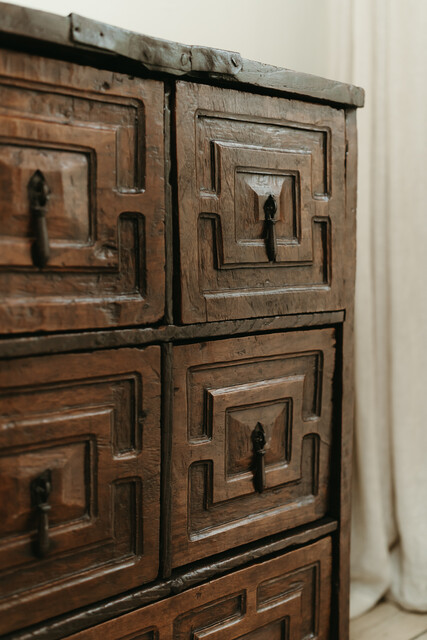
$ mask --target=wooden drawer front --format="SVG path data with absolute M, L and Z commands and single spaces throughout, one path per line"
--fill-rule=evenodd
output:
M 345 124 L 343 111 L 328 107 L 180 82 L 177 86 L 177 141 L 179 220 L 181 256 L 182 321 L 186 323 L 327 310 L 342 308 L 343 286 L 342 263 L 345 256 Z M 276 211 L 271 224 L 267 223 L 265 207 L 270 195 L 275 201 Z
M 335 364 L 335 337 L 332 329 L 292 333 L 283 333 L 180 346 L 174 348 L 174 409 L 172 467 L 172 565 L 176 567 L 230 548 L 316 519 L 324 515 L 328 506 L 328 488 L 332 431 L 332 381 Z M 264 432 L 265 454 L 257 454 L 255 438 L 261 428 Z M 261 467 L 260 458 L 264 458 L 265 482 L 260 486 Z
M 329 629 L 331 586 L 331 541 L 327 538 L 307 547 L 249 568 L 241 570 L 174 597 L 72 636 L 72 640 L 97 640 L 104 637 L 110 640 L 198 640 L 202 638 L 213 640 L 302 640 L 309 637 L 318 640 L 329 640 Z
M 164 309 L 164 214 L 163 83 L 151 80 L 142 80 L 32 56 L 3 52 L 0 58 L 0 292 L 6 299 L 0 312 L 2 331 L 58 330 L 147 323 L 160 319 Z M 41 211 L 46 227 L 49 256 L 40 260 L 42 237 L 37 207 L 42 205 L 34 192 L 43 188 L 43 180 L 49 196 Z
M 160 405 L 160 347 L 151 346 L 144 350 L 124 349 L 111 352 L 32 358 L 2 364 L 0 376 L 0 483 L 2 495 L 0 506 L 0 632 L 23 626 L 103 598 L 153 579 L 157 576 L 159 539 Z M 41 554 L 40 509 L 37 505 L 36 487 L 48 472 L 51 488 L 48 500 L 48 550 Z

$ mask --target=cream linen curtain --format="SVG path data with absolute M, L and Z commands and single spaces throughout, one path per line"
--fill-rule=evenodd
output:
M 358 112 L 359 124 L 358 262 L 356 284 L 356 415 L 351 570 L 351 616 L 356 616 L 370 608 L 385 594 L 409 609 L 427 611 L 427 201 L 427 0 L 327 0 L 331 32 L 330 43 L 329 76 L 364 86 L 366 93 L 366 108 Z

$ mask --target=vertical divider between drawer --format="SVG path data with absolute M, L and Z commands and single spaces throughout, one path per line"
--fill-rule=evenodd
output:
M 164 578 L 170 577 L 171 571 L 171 547 L 170 543 L 171 513 L 171 495 L 172 491 L 171 480 L 171 456 L 172 434 L 173 421 L 172 417 L 173 397 L 173 377 L 172 373 L 173 357 L 173 347 L 171 343 L 164 343 L 161 348 L 162 352 L 162 393 L 161 416 L 161 501 L 161 531 L 159 564 L 160 568 L 160 576 Z
M 168 323 L 179 324 L 181 319 L 181 282 L 180 278 L 181 268 L 179 233 L 178 186 L 178 167 L 176 147 L 177 130 L 176 113 L 176 86 L 175 82 L 165 83 L 166 92 L 165 97 L 165 153 L 167 157 L 167 186 L 166 213 L 166 265 L 167 273 L 166 278 L 168 283 L 167 294 L 167 308 L 169 312 L 166 317 Z
M 173 150 L 172 139 L 174 135 L 173 126 L 173 101 L 174 85 L 170 82 L 165 82 L 164 107 L 164 123 L 165 177 L 165 320 L 166 324 L 173 324 L 173 239 L 173 210 L 174 204 L 173 191 L 176 171 L 172 162 Z

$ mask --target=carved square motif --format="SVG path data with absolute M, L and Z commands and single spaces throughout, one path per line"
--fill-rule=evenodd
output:
M 164 161 L 163 120 L 158 118 L 164 103 L 163 83 L 155 80 L 132 78 L 35 56 L 26 56 L 27 64 L 22 64 L 21 54 L 6 51 L 0 62 L 0 175 L 0 294 L 5 301 L 0 310 L 0 324 L 5 332 L 49 331 L 139 325 L 158 321 L 164 312 Z M 41 235 L 29 198 L 28 183 L 36 172 L 41 173 L 49 195 L 42 208 L 46 231 Z M 40 260 L 36 258 L 41 246 L 43 255 Z
M 154 579 L 158 569 L 160 473 L 160 347 L 150 346 L 144 349 L 118 349 L 114 351 L 35 357 L 2 362 L 0 368 L 0 482 L 9 498 L 0 507 L 0 550 L 0 588 L 4 595 L 0 603 L 0 634 L 22 624 L 21 611 L 23 599 L 26 603 L 26 621 L 30 624 L 76 607 L 104 598 Z M 40 557 L 38 550 L 38 513 L 32 489 L 33 482 L 47 473 L 50 481 L 48 527 L 49 549 Z
M 258 424 L 262 424 L 268 443 L 266 447 L 265 463 L 267 468 L 276 465 L 283 465 L 289 463 L 290 453 L 290 440 L 292 413 L 292 398 L 286 398 L 270 403 L 262 403 L 230 408 L 226 410 L 227 457 L 226 464 L 227 477 L 251 473 L 253 469 L 253 450 L 252 435 Z
M 332 427 L 332 383 L 335 365 L 335 335 L 333 330 L 323 329 L 220 340 L 174 347 L 174 422 L 172 452 L 172 561 L 174 567 L 191 562 L 246 542 L 315 520 L 326 514 L 328 506 Z M 265 439 L 263 484 L 259 484 L 259 459 L 255 446 L 257 425 L 262 427 Z
M 305 429 L 302 419 L 302 402 L 304 382 L 304 376 L 268 380 L 207 391 L 210 398 L 208 411 L 212 411 L 212 437 L 219 455 L 215 455 L 213 490 L 213 503 L 255 493 L 254 481 L 255 461 L 253 441 L 253 432 L 259 423 L 265 432 L 266 445 L 265 462 L 266 490 L 301 478 L 301 447 Z
M 352 251 L 353 216 L 346 213 L 345 166 L 345 119 L 343 110 L 330 107 L 194 84 L 177 82 L 177 134 L 178 200 L 181 284 L 181 321 L 186 323 L 338 310 L 344 308 L 347 254 Z M 267 220 L 264 207 L 269 202 Z
M 261 149 L 254 147 L 215 141 L 213 144 L 215 149 L 214 157 L 219 178 L 218 191 L 222 244 L 218 254 L 219 265 L 236 267 L 248 264 L 264 265 L 271 263 L 266 246 L 266 218 L 264 206 L 269 196 L 273 196 L 277 209 L 274 218 L 277 254 L 274 263 L 278 264 L 287 262 L 311 263 L 313 258 L 312 219 L 314 210 L 312 202 L 311 173 L 311 155 L 303 151 L 291 153 L 273 149 Z M 229 179 L 229 175 L 234 175 L 234 181 Z
M 281 175 L 237 167 L 235 171 L 235 202 L 236 238 L 238 242 L 248 243 L 259 242 L 263 236 L 265 224 L 265 204 L 269 196 L 273 195 L 277 204 L 276 223 L 276 235 L 280 243 L 297 244 L 300 232 L 299 179 L 299 173 Z

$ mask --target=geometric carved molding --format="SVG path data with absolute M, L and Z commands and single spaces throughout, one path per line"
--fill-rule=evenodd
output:
M 164 252 L 163 243 L 164 202 L 163 190 L 163 126 L 156 114 L 163 109 L 163 84 L 152 80 L 131 79 L 51 60 L 43 61 L 35 56 L 28 59 L 28 69 L 14 53 L 4 57 L 1 86 L 2 102 L 0 109 L 0 169 L 4 180 L 0 194 L 1 227 L 0 248 L 0 266 L 4 267 L 0 280 L 0 290 L 8 303 L 2 309 L 0 321 L 6 331 L 62 330 L 68 325 L 74 329 L 153 322 L 163 315 Z M 50 252 L 48 263 L 41 270 L 33 264 L 31 249 L 34 241 L 35 229 L 29 206 L 27 185 L 35 170 L 43 171 L 49 190 L 46 218 Z M 11 73 L 14 77 L 13 85 L 6 79 Z
M 326 513 L 329 493 L 330 447 L 332 428 L 332 381 L 335 359 L 334 330 L 318 330 L 303 334 L 292 333 L 233 339 L 195 345 L 174 347 L 175 400 L 174 405 L 174 439 L 172 457 L 173 488 L 172 525 L 172 566 L 179 566 L 240 544 L 317 519 Z M 252 434 L 259 423 L 263 426 L 265 437 L 265 486 L 261 495 L 257 489 L 255 480 L 256 464 Z
M 182 318 L 185 323 L 336 309 L 343 295 L 343 274 L 333 272 L 333 266 L 343 250 L 344 241 L 342 219 L 345 207 L 343 191 L 337 187 L 344 179 L 345 141 L 343 112 L 326 106 L 297 104 L 284 99 L 262 97 L 210 87 L 178 83 L 178 189 L 181 260 Z M 274 261 L 266 249 L 266 228 L 264 206 L 270 196 L 274 197 L 277 207 L 274 226 L 276 241 Z
M 265 218 L 264 206 L 269 196 L 273 195 L 278 205 L 275 228 L 279 244 L 296 244 L 301 234 L 300 210 L 297 191 L 300 181 L 300 174 L 288 170 L 282 174 L 269 173 L 260 169 L 244 169 L 239 167 L 235 169 L 235 221 L 237 242 L 244 244 L 259 244 L 262 237 Z
M 74 354 L 19 360 L 8 363 L 0 374 L 0 442 L 1 452 L 0 479 L 6 499 L 0 506 L 1 535 L 0 540 L 1 591 L 4 596 L 0 605 L 2 632 L 23 624 L 19 618 L 22 602 L 26 603 L 25 616 L 28 624 L 152 580 L 157 576 L 159 535 L 160 412 L 160 348 L 151 346 L 143 350 L 127 349 L 89 354 Z M 51 473 L 49 528 L 50 549 L 43 559 L 33 555 L 37 534 L 37 514 L 30 489 L 31 483 L 48 469 Z
M 147 606 L 93 628 L 80 632 L 78 640 L 98 640 L 102 629 L 110 640 L 299 640 L 304 638 L 329 639 L 330 608 L 332 573 L 332 545 L 329 537 L 303 548 L 289 552 L 282 556 L 229 574 L 165 600 Z
M 215 457 L 212 504 L 249 494 L 254 493 L 252 462 L 252 443 L 251 436 L 258 422 L 263 425 L 266 435 L 266 453 L 265 458 L 266 490 L 301 479 L 302 443 L 304 436 L 311 434 L 311 425 L 302 421 L 302 401 L 305 376 L 269 380 L 258 383 L 237 385 L 231 388 L 222 388 L 206 391 L 212 400 L 208 405 L 211 412 L 212 428 L 212 446 L 215 450 L 227 452 L 224 457 Z M 242 457 L 246 459 L 246 469 L 231 475 L 227 473 L 226 463 L 235 464 L 239 459 L 242 466 Z M 287 404 L 287 420 L 282 419 L 283 410 L 272 422 L 269 415 L 279 402 Z M 282 449 L 289 450 L 280 460 L 274 460 Z
M 213 142 L 216 153 L 212 156 L 218 164 L 220 179 L 217 196 L 219 200 L 218 213 L 221 226 L 222 245 L 218 252 L 222 261 L 217 265 L 219 269 L 226 267 L 243 268 L 247 265 L 263 267 L 269 264 L 263 232 L 265 218 L 264 204 L 270 194 L 274 196 L 278 204 L 275 227 L 277 240 L 277 255 L 275 264 L 296 262 L 311 264 L 313 260 L 312 247 L 312 220 L 314 208 L 311 203 L 311 155 L 307 153 L 288 153 L 277 150 L 252 148 L 223 142 Z M 230 174 L 235 176 L 233 181 L 229 179 Z

